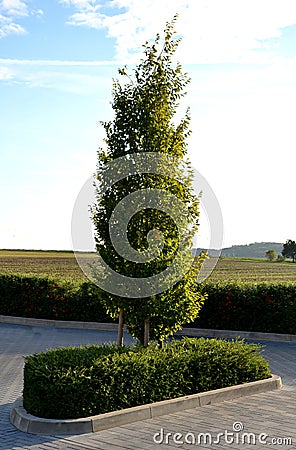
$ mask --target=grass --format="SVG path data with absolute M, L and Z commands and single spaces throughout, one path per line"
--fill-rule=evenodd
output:
M 52 276 L 56 278 L 79 281 L 87 281 L 86 277 L 80 268 L 76 260 L 73 252 L 66 251 L 38 251 L 16 250 L 0 250 L 0 273 L 16 274 L 16 273 L 48 276 Z M 271 263 L 263 259 L 248 259 L 226 258 L 219 261 L 208 280 L 211 281 L 227 281 L 234 280 L 252 282 L 279 282 L 296 281 L 296 265 L 289 261 L 281 263 L 276 262 Z M 86 258 L 90 254 L 85 254 Z

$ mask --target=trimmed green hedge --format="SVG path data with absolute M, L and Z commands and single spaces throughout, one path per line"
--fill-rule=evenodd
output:
M 207 293 L 208 297 L 204 304 L 197 319 L 186 326 L 201 328 L 224 329 L 296 334 L 296 283 L 273 283 L 207 282 L 200 285 L 201 293 Z M 89 282 L 83 283 L 66 282 L 43 277 L 0 274 L 0 314 L 6 315 L 49 319 L 103 322 L 112 322 L 101 302 L 102 296 L 106 294 L 98 287 Z
M 224 340 L 186 338 L 180 341 L 175 340 L 160 349 L 153 345 L 146 348 L 135 346 L 131 347 L 103 346 L 90 346 L 78 348 L 62 348 L 26 357 L 24 372 L 24 388 L 23 392 L 24 406 L 27 412 L 40 417 L 62 419 L 84 417 L 172 398 L 267 378 L 271 376 L 268 363 L 260 354 L 261 345 L 246 344 L 242 341 L 229 342 Z
M 296 334 L 296 283 L 258 283 L 220 282 L 218 283 L 205 283 L 201 290 L 208 293 L 208 298 L 201 310 L 199 318 L 193 323 L 186 325 L 191 327 L 248 331 L 255 331 L 275 333 L 285 333 Z
M 57 280 L 45 277 L 14 275 L 0 275 L 0 314 L 14 316 L 61 320 L 87 321 L 102 322 L 114 322 L 107 313 L 100 300 L 102 292 L 99 288 L 91 283 L 77 283 Z

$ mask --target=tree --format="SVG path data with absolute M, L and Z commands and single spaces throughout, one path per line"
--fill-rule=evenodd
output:
M 179 102 L 189 81 L 187 74 L 182 72 L 181 64 L 174 65 L 172 59 L 180 40 L 174 37 L 175 16 L 172 22 L 167 23 L 162 40 L 158 34 L 154 43 L 145 42 L 144 57 L 134 71 L 133 76 L 127 74 L 127 68 L 120 69 L 119 73 L 124 81 L 113 80 L 113 100 L 114 120 L 102 123 L 106 133 L 105 148 L 99 148 L 96 178 L 96 203 L 92 209 L 92 219 L 94 226 L 97 252 L 102 256 L 105 265 L 99 274 L 106 280 L 113 280 L 113 287 L 102 296 L 109 314 L 114 318 L 120 318 L 120 324 L 124 321 L 130 333 L 146 345 L 150 339 L 160 341 L 196 318 L 205 298 L 198 290 L 196 278 L 205 257 L 204 253 L 192 263 L 192 239 L 198 228 L 199 200 L 193 189 L 193 172 L 187 157 L 187 138 L 190 134 L 189 127 L 190 116 L 188 109 L 184 117 L 176 126 L 173 121 Z M 116 278 L 114 274 L 120 273 L 123 278 Z M 113 165 L 116 169 L 112 173 L 109 169 Z M 127 227 L 122 230 L 121 223 Z M 138 284 L 137 293 L 133 292 Z M 164 272 L 169 275 L 162 278 Z M 117 248 L 113 248 L 116 240 Z
M 267 250 L 265 254 L 267 259 L 271 262 L 275 261 L 277 257 L 276 251 L 273 249 Z
M 277 262 L 281 263 L 285 261 L 285 257 L 281 254 L 278 254 L 277 257 Z
M 287 240 L 285 244 L 283 246 L 282 255 L 287 258 L 292 258 L 294 264 L 296 257 L 296 242 L 291 240 Z

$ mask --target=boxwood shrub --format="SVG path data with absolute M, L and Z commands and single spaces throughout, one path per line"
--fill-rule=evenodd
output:
M 242 341 L 231 341 L 199 338 L 186 338 L 165 344 L 163 348 L 158 348 L 154 345 L 144 348 L 138 346 L 128 347 L 118 347 L 114 345 L 62 348 L 26 357 L 25 363 L 23 396 L 25 409 L 30 413 L 40 417 L 62 419 L 84 417 L 172 398 L 267 378 L 271 376 L 268 362 L 261 356 L 261 346 L 254 344 L 247 344 Z

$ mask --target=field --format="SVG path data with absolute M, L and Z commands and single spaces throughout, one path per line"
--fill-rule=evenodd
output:
M 0 273 L 16 273 L 42 275 L 78 281 L 88 281 L 80 268 L 76 261 L 75 256 L 72 252 L 38 251 L 0 250 Z M 212 281 L 221 281 L 236 280 L 252 282 L 285 282 L 287 281 L 296 282 L 296 264 L 289 261 L 281 263 L 271 263 L 266 260 L 226 258 L 218 261 L 218 264 L 209 278 Z
M 275 262 L 268 262 L 267 260 L 229 258 L 220 260 L 209 278 L 210 281 L 222 281 L 235 280 L 251 282 L 296 282 L 296 264 L 289 261 L 281 263 Z
M 18 273 L 25 274 L 48 276 L 70 280 L 81 281 L 87 281 L 75 258 L 75 255 L 71 252 L 38 251 L 0 250 L 0 273 L 10 274 L 14 274 Z

